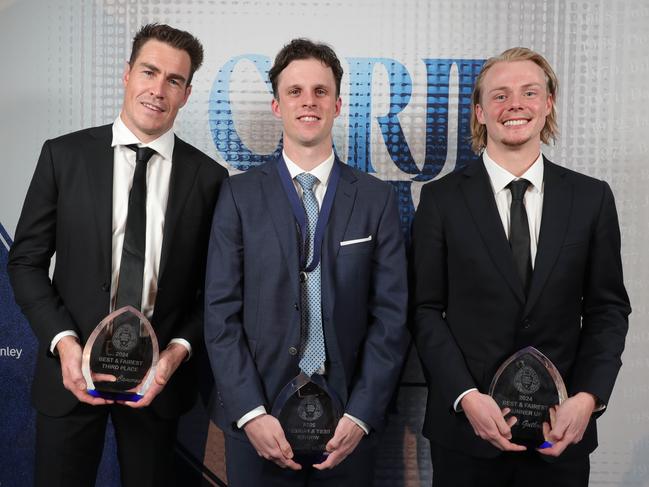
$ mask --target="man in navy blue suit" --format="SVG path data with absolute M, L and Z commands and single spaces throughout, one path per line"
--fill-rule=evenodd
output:
M 283 152 L 279 158 L 235 177 L 225 184 L 216 207 L 209 248 L 206 287 L 205 339 L 216 382 L 215 418 L 225 434 L 228 480 L 233 486 L 268 485 L 371 485 L 377 432 L 382 427 L 388 403 L 396 385 L 407 344 L 406 319 L 407 295 L 406 261 L 394 191 L 389 184 L 344 165 L 332 150 L 332 126 L 341 109 L 340 86 L 343 71 L 334 52 L 328 46 L 297 38 L 281 49 L 269 74 L 273 89 L 272 112 L 283 123 Z M 341 400 L 345 411 L 326 447 L 327 459 L 315 464 L 299 464 L 278 420 L 269 414 L 282 388 L 300 373 L 312 374 L 306 365 L 312 329 L 303 326 L 307 315 L 317 323 L 317 331 L 322 339 L 321 360 L 312 373 L 321 377 Z M 319 213 L 320 232 L 315 231 L 311 270 L 306 266 L 302 246 L 309 197 Z M 302 285 L 314 278 L 320 279 L 317 307 L 304 301 Z M 303 179 L 310 179 L 314 186 L 303 187 Z

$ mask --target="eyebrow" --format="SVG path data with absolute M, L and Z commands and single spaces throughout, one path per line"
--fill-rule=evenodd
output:
M 532 87 L 543 88 L 543 85 L 535 82 L 533 83 L 529 83 L 522 86 L 523 89 L 527 89 Z M 491 93 L 497 91 L 510 91 L 510 87 L 506 86 L 501 86 L 503 87 L 497 87 L 492 89 L 487 93 Z
M 288 90 L 296 88 L 303 90 L 306 89 L 304 85 L 298 82 L 288 86 L 285 88 Z M 325 84 L 318 84 L 314 86 L 313 85 L 312 89 L 316 90 L 318 89 L 322 89 L 329 90 L 330 88 Z
M 175 73 L 170 73 L 167 77 L 167 79 L 174 79 L 180 81 L 184 84 L 186 84 L 187 80 L 185 77 L 179 74 Z M 145 62 L 141 62 L 140 64 L 150 70 L 156 73 L 160 73 L 161 72 L 159 68 L 154 65 Z

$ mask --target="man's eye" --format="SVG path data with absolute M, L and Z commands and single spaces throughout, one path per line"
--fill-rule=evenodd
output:
M 531 90 L 525 92 L 525 96 L 530 97 L 535 96 L 536 94 L 536 92 Z
M 505 94 L 495 95 L 494 99 L 498 101 L 504 101 L 506 98 Z

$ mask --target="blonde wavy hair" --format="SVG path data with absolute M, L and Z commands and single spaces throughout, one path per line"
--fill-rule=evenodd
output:
M 555 141 L 559 133 L 555 106 L 558 93 L 558 80 L 556 75 L 549 63 L 542 55 L 525 47 L 513 47 L 498 55 L 487 59 L 476 80 L 472 95 L 470 129 L 471 133 L 471 142 L 472 150 L 478 155 L 485 149 L 487 142 L 487 130 L 485 125 L 479 123 L 476 114 L 475 107 L 480 103 L 482 86 L 484 78 L 489 69 L 499 62 L 532 61 L 542 69 L 545 75 L 548 94 L 552 96 L 553 101 L 551 111 L 547 117 L 540 136 L 543 143 L 548 144 Z

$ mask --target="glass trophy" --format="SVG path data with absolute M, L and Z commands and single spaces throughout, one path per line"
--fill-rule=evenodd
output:
M 489 394 L 501 408 L 508 407 L 511 411 L 508 416 L 515 416 L 517 421 L 512 428 L 512 442 L 530 447 L 537 448 L 544 442 L 543 429 L 543 422 L 550 423 L 549 408 L 563 403 L 568 397 L 565 385 L 559 372 L 553 363 L 543 354 L 535 348 L 530 346 L 518 351 L 506 360 L 498 369 L 491 383 Z
M 122 401 L 138 401 L 148 390 L 153 380 L 159 356 L 158 341 L 151 324 L 141 312 L 130 306 L 125 306 L 111 313 L 103 319 L 91 334 L 83 350 L 82 361 L 82 372 L 87 384 L 88 393 L 93 396 Z
M 306 464 L 320 463 L 326 459 L 325 446 L 333 436 L 337 425 L 343 413 L 343 407 L 335 392 L 329 388 L 323 376 L 315 374 L 310 378 L 301 373 L 285 386 L 280 393 L 272 409 L 272 415 L 278 419 L 283 428 L 286 438 L 294 453 L 294 458 L 297 463 Z

